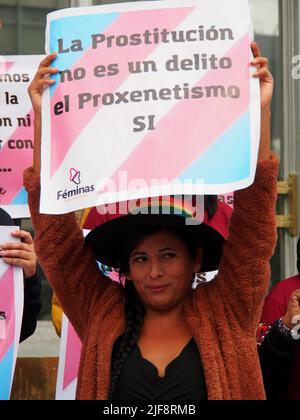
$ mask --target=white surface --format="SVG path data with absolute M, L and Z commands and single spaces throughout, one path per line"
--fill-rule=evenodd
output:
M 257 34 L 262 35 L 279 35 L 279 19 L 278 0 L 250 0 L 249 2 L 252 16 L 254 25 L 254 29 Z

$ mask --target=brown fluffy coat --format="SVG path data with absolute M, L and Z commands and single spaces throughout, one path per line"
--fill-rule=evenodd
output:
M 264 297 L 268 287 L 270 275 L 269 261 L 273 253 L 276 240 L 275 207 L 278 161 L 274 157 L 268 161 L 259 162 L 257 170 L 255 183 L 248 188 L 235 193 L 235 208 L 231 219 L 229 236 L 225 246 L 217 280 L 211 283 L 199 286 L 191 295 L 185 306 L 185 315 L 199 350 L 204 369 L 209 400 L 229 400 L 264 399 L 265 395 L 256 347 L 255 334 L 259 321 Z M 103 277 L 100 272 L 90 249 L 85 243 L 81 231 L 76 223 L 74 214 L 56 216 L 42 215 L 38 213 L 39 199 L 39 178 L 33 172 L 31 168 L 25 171 L 25 186 L 29 193 L 29 201 L 33 221 L 36 232 L 35 243 L 36 251 L 45 273 L 57 295 L 67 316 L 75 328 L 83 344 L 78 381 L 77 399 L 107 399 L 109 389 L 112 347 L 116 339 L 124 330 L 125 319 L 124 312 L 124 293 L 122 287 Z

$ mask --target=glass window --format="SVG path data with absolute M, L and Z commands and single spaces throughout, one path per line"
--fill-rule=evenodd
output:
M 275 80 L 275 86 L 272 104 L 272 123 L 271 127 L 272 145 L 273 150 L 280 156 L 282 153 L 283 129 L 283 114 L 282 103 L 283 99 L 282 82 L 282 62 L 280 29 L 279 12 L 279 5 L 278 0 L 264 0 L 263 2 L 258 0 L 250 0 L 250 4 L 254 25 L 255 39 L 259 44 L 261 48 L 262 54 L 269 58 L 269 65 Z M 283 232 L 278 229 L 278 239 L 275 253 L 271 261 L 272 277 L 271 286 L 283 279 L 283 274 L 280 263 L 281 259 L 280 250 L 282 249 L 281 244 L 283 237 Z M 283 197 L 279 197 L 277 205 L 277 213 L 284 213 Z M 280 172 L 280 177 L 283 177 L 283 168 L 281 163 Z
M 31 0 L 0 0 L 0 51 L 2 55 L 31 54 L 41 54 L 44 52 L 45 37 L 46 15 L 50 12 L 62 8 L 69 7 L 72 0 L 41 0 L 38 2 Z
M 93 0 L 93 5 L 98 5 L 111 4 L 115 3 L 130 2 L 130 0 L 100 0 Z M 139 0 L 131 0 L 132 1 L 141 1 Z

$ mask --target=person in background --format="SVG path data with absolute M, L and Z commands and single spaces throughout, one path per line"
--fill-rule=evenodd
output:
M 261 324 L 258 331 L 259 354 L 260 358 L 267 398 L 271 400 L 300 400 L 300 237 L 297 244 L 297 262 L 298 274 L 277 284 L 266 298 L 261 319 Z
M 22 342 L 34 333 L 37 323 L 37 316 L 41 309 L 41 280 L 37 272 L 37 259 L 34 248 L 34 243 L 31 234 L 23 230 L 18 230 L 12 233 L 12 237 L 21 239 L 21 242 L 1 243 L 1 237 L 0 240 L 0 250 L 8 252 L 4 258 L 3 256 L 3 261 L 8 264 L 20 267 L 23 269 L 24 277 L 24 304 L 22 325 L 20 338 L 20 342 Z M 0 208 L 0 226 L 13 226 L 14 222 L 13 221 L 7 212 Z

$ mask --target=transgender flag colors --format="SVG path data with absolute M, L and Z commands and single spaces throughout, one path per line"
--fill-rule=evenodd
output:
M 146 197 L 173 194 L 220 194 L 246 187 L 253 182 L 259 142 L 259 82 L 251 78 L 250 62 L 252 58 L 250 48 L 252 28 L 247 0 L 227 0 L 225 9 L 223 0 L 165 0 L 158 2 L 143 2 L 71 9 L 51 13 L 48 17 L 46 52 L 58 51 L 58 56 L 53 65 L 59 69 L 55 84 L 43 95 L 42 175 L 41 211 L 47 213 L 61 213 L 106 203 Z
M 2 322 L 0 340 L 0 400 L 8 400 L 10 396 L 17 354 L 21 328 L 23 309 L 23 273 L 21 268 L 9 266 L 0 260 L 0 311 L 5 315 L 0 317 Z M 0 227 L 0 235 L 3 242 L 11 242 L 9 235 L 9 231 L 16 231 L 16 226 L 11 227 Z
M 72 325 L 63 313 L 61 338 L 59 363 L 56 388 L 56 400 L 74 400 L 76 395 L 77 379 L 79 367 L 81 350 L 82 344 Z
M 6 210 L 13 218 L 30 217 L 27 201 L 27 194 L 23 186 L 23 173 L 24 169 L 32 165 L 33 145 L 33 114 L 32 107 L 27 90 L 29 85 L 32 80 L 38 66 L 43 57 L 42 55 L 23 55 L 19 56 L 0 56 L 0 87 L 1 109 L 0 125 L 1 129 L 0 142 L 0 206 Z

